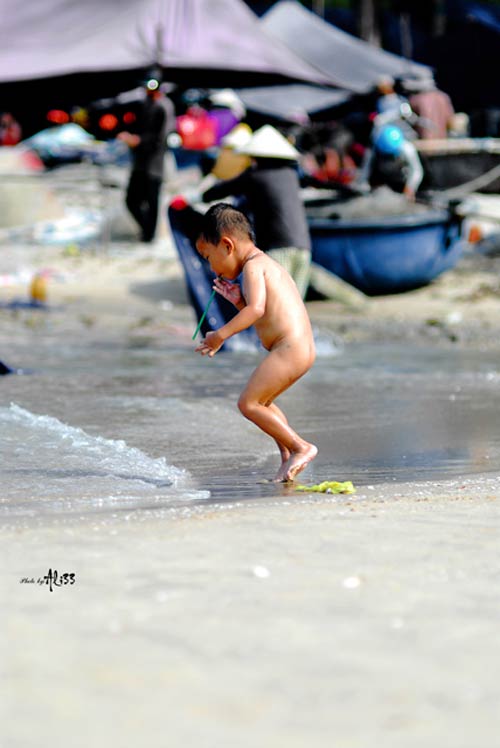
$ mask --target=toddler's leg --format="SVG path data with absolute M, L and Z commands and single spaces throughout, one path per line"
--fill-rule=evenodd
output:
M 276 441 L 281 457 L 281 464 L 278 472 L 274 479 L 275 482 L 280 482 L 285 480 L 287 464 L 290 457 L 290 452 L 288 448 L 277 440 Z M 267 404 L 267 407 L 274 411 L 279 418 L 286 424 L 288 424 L 288 420 L 283 412 L 276 404 L 271 402 Z
M 277 480 L 291 480 L 313 460 L 317 453 L 317 448 L 303 439 L 291 428 L 282 412 L 273 402 L 275 398 L 289 387 L 309 369 L 312 363 L 312 358 L 286 345 L 271 351 L 253 373 L 237 404 L 242 414 L 254 423 L 277 442 L 283 458 L 287 450 L 290 456 L 278 473 Z

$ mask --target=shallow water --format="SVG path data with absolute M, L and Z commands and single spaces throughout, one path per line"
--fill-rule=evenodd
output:
M 264 498 L 294 499 L 289 488 L 258 482 L 272 476 L 278 467 L 274 443 L 241 417 L 234 404 L 260 353 L 227 353 L 209 361 L 193 354 L 191 341 L 178 340 L 166 346 L 162 337 L 125 338 L 88 329 L 62 337 L 60 330 L 48 328 L 42 336 L 28 330 L 9 343 L 10 358 L 34 373 L 0 379 L 0 452 L 2 471 L 0 518 L 8 523 L 55 515 L 75 518 L 86 514 L 149 509 L 170 509 L 216 502 Z M 500 469 L 500 437 L 497 426 L 500 401 L 500 368 L 495 355 L 390 345 L 354 345 L 341 348 L 326 333 L 317 334 L 320 354 L 312 371 L 280 399 L 296 430 L 319 446 L 319 456 L 301 477 L 302 482 L 349 479 L 359 486 L 454 477 Z

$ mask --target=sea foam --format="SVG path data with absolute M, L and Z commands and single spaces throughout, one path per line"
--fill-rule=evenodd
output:
M 206 498 L 208 491 L 192 491 L 189 472 L 168 463 L 166 457 L 154 458 L 137 448 L 129 446 L 124 440 L 116 440 L 88 434 L 83 429 L 66 424 L 52 416 L 35 414 L 13 403 L 7 408 L 0 408 L 0 450 L 5 489 L 7 495 L 18 495 L 22 485 L 28 496 L 51 496 L 55 498 L 63 490 L 65 496 L 108 495 L 111 480 L 114 489 L 127 494 L 148 495 L 161 489 L 185 498 Z

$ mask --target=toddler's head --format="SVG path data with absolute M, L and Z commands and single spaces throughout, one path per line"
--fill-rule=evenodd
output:
M 223 236 L 229 236 L 234 239 L 238 240 L 255 241 L 254 233 L 251 225 L 246 215 L 241 211 L 226 203 L 218 203 L 212 206 L 202 218 L 199 230 L 199 238 L 208 243 L 217 246 L 220 242 Z

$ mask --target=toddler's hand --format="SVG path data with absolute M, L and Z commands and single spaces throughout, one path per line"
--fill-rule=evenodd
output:
M 244 301 L 239 284 L 231 282 L 219 277 L 217 277 L 214 282 L 214 287 L 216 291 L 234 305 L 237 306 Z
M 209 357 L 213 357 L 217 351 L 221 348 L 224 341 L 219 336 L 217 331 L 211 331 L 213 332 L 208 332 L 206 336 L 200 343 L 196 348 L 195 351 L 201 353 L 201 355 L 208 355 Z

